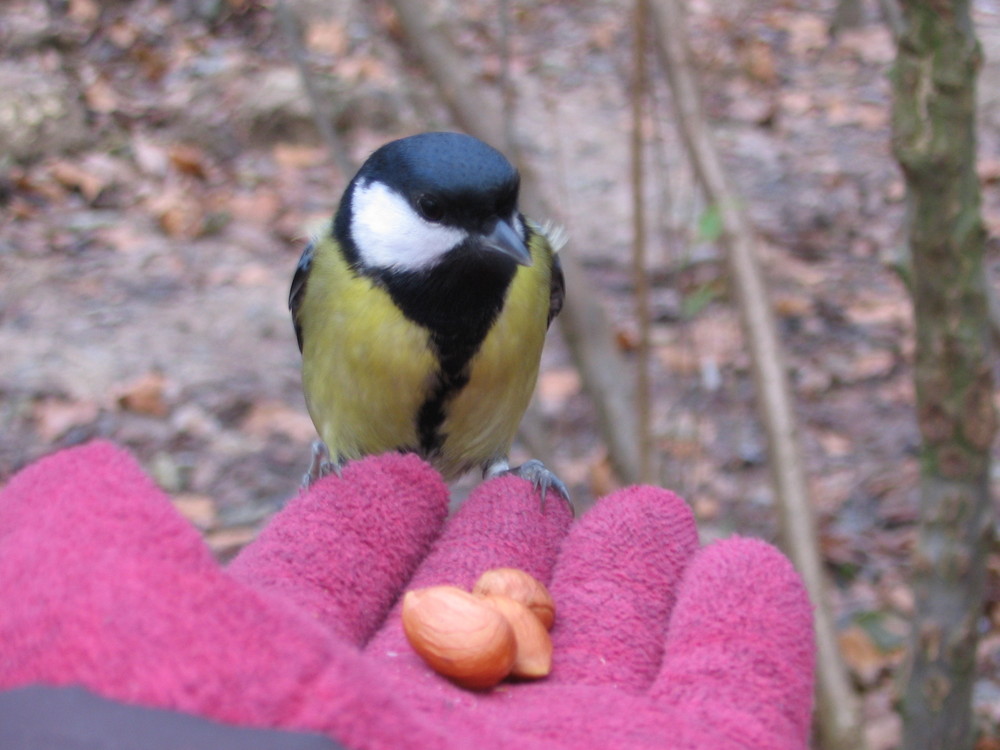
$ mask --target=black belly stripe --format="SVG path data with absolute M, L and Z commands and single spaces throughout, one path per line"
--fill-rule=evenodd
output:
M 447 405 L 469 382 L 471 375 L 471 362 L 485 338 L 489 328 L 460 336 L 432 333 L 431 340 L 439 365 L 435 384 L 417 412 L 417 431 L 421 450 L 428 458 L 439 454 L 447 435 L 440 430 L 447 415 Z
M 439 354 L 440 369 L 437 375 L 436 384 L 417 412 L 417 431 L 421 452 L 429 458 L 439 454 L 447 435 L 440 430 L 446 416 L 446 408 L 450 400 L 460 392 L 469 382 L 471 369 L 469 364 L 474 351 L 462 360 L 456 357 L 449 362 Z
M 447 438 L 441 429 L 446 418 L 449 404 L 468 383 L 471 376 L 471 363 L 501 311 L 517 267 L 509 257 L 482 250 L 471 241 L 466 245 L 458 246 L 433 268 L 421 272 L 376 271 L 371 275 L 384 286 L 400 309 L 409 319 L 428 330 L 439 367 L 432 385 L 415 417 L 420 452 L 430 459 L 439 455 Z

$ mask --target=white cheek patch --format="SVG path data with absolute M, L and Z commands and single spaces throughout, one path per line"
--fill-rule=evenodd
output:
M 511 215 L 510 223 L 517 235 L 523 238 L 525 235 L 525 227 L 517 210 Z
M 402 196 L 381 182 L 357 183 L 353 191 L 351 232 L 361 259 L 364 265 L 405 270 L 418 270 L 434 264 L 446 253 L 467 238 L 467 233 L 458 229 L 431 223 L 419 216 Z

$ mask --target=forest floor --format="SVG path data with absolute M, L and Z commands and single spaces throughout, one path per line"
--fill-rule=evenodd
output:
M 300 391 L 298 355 L 286 305 L 290 277 L 307 237 L 328 222 L 348 177 L 337 170 L 315 132 L 307 98 L 269 3 L 240 0 L 109 3 L 12 0 L 0 6 L 0 143 L 0 400 L 0 485 L 24 464 L 59 448 L 103 436 L 129 447 L 224 559 L 254 536 L 261 523 L 295 491 L 314 435 Z M 913 418 L 912 319 L 906 291 L 892 267 L 901 259 L 904 186 L 891 154 L 889 73 L 894 54 L 892 37 L 871 6 L 860 25 L 831 35 L 831 0 L 711 2 L 688 2 L 691 44 L 715 138 L 762 238 L 766 270 L 793 378 L 805 458 L 843 651 L 864 701 L 872 750 L 896 748 L 900 724 L 892 703 L 914 598 L 906 580 L 918 512 L 918 435 Z M 750 366 L 713 227 L 713 212 L 700 198 L 672 120 L 666 83 L 656 74 L 648 151 L 655 398 L 653 416 L 663 482 L 689 499 L 706 540 L 733 533 L 777 538 L 765 443 L 755 412 Z M 512 2 L 510 71 L 517 94 L 513 123 L 561 216 L 570 234 L 567 251 L 581 256 L 627 355 L 635 340 L 628 159 L 629 4 L 616 0 L 584 4 Z M 417 131 L 449 128 L 448 117 L 400 44 L 398 24 L 383 4 L 299 2 L 309 61 L 355 164 L 384 141 Z M 614 487 L 592 409 L 556 328 L 544 357 L 537 407 L 549 432 L 555 467 L 583 506 Z M 980 108 L 981 173 L 991 275 L 1000 274 L 1000 3 L 982 1 L 975 10 L 986 57 Z M 992 555 L 975 696 L 983 750 L 1000 748 L 1000 555 Z M 456 42 L 487 88 L 496 86 L 503 68 L 495 3 L 454 3 Z

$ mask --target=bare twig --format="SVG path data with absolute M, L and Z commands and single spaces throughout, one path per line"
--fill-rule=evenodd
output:
M 278 0 L 275 11 L 290 54 L 297 69 L 304 88 L 318 133 L 326 146 L 331 160 L 347 181 L 358 167 L 352 161 L 334 127 L 332 113 L 327 101 L 319 91 L 309 67 L 302 38 L 302 31 L 299 21 L 285 0 Z
M 612 463 L 623 482 L 638 481 L 638 451 L 632 393 L 624 360 L 615 347 L 611 327 L 577 256 L 564 250 L 562 260 L 568 293 L 562 314 L 558 318 L 561 329 L 597 411 Z M 419 59 L 459 127 L 489 143 L 502 144 L 506 141 L 500 107 L 494 98 L 487 96 L 480 82 L 476 81 L 451 41 L 453 36 L 443 31 L 445 20 L 435 17 L 426 4 L 417 0 L 390 0 L 410 49 Z M 522 161 L 519 165 L 522 176 L 522 204 L 528 207 L 528 213 L 541 217 L 558 218 L 554 205 L 542 192 L 529 164 Z
M 498 10 L 499 12 L 501 33 L 500 38 L 500 82 L 503 105 L 503 121 L 505 137 L 503 143 L 503 147 L 512 157 L 517 162 L 522 161 L 519 145 L 515 136 L 515 118 L 516 92 L 511 73 L 511 47 L 512 41 L 510 0 L 501 0 Z
M 500 82 L 502 97 L 502 110 L 504 139 L 500 145 L 516 164 L 522 160 L 519 145 L 515 136 L 516 92 L 511 74 L 511 47 L 512 41 L 510 0 L 501 0 L 498 8 L 500 24 L 500 61 L 501 65 Z M 537 400 L 532 400 L 521 421 L 518 431 L 519 438 L 532 456 L 551 467 L 555 454 L 552 449 L 542 415 L 538 409 Z
M 723 225 L 722 236 L 752 358 L 758 402 L 768 439 L 770 464 L 786 550 L 802 576 L 816 608 L 817 669 L 820 731 L 826 750 L 855 750 L 863 746 L 858 706 L 839 655 L 834 625 L 829 609 L 824 576 L 798 443 L 793 406 L 786 374 L 785 358 L 778 338 L 764 279 L 756 257 L 758 239 L 725 172 L 706 124 L 685 41 L 684 19 L 678 0 L 656 0 L 652 5 L 659 57 L 673 93 L 677 122 L 698 178 L 710 203 L 718 207 Z
M 902 12 L 898 0 L 879 0 L 878 4 L 884 21 L 894 37 L 898 42 L 904 31 L 904 25 L 902 16 Z
M 633 220 L 633 268 L 638 336 L 636 355 L 636 416 L 639 435 L 639 463 L 640 481 L 651 484 L 655 481 L 653 461 L 650 373 L 650 324 L 649 281 L 646 269 L 646 242 L 644 200 L 644 105 L 648 90 L 646 67 L 648 13 L 647 0 L 635 0 L 633 32 L 633 82 L 631 94 L 632 114 L 631 161 Z

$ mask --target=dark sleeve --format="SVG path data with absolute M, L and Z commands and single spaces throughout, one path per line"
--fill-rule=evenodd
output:
M 345 750 L 341 744 L 320 734 L 231 726 L 180 712 L 124 704 L 98 696 L 80 687 L 56 687 L 36 685 L 0 692 L 0 747 L 4 750 L 175 750 L 182 747 L 186 750 Z

